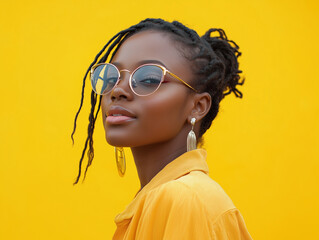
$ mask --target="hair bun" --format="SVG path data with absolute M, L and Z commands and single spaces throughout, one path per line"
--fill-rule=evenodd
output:
M 222 89 L 221 89 L 223 93 L 220 100 L 226 95 L 230 94 L 232 91 L 236 97 L 242 98 L 242 93 L 235 87 L 238 85 L 243 85 L 245 79 L 239 82 L 240 78 L 239 74 L 243 72 L 239 68 L 238 57 L 241 56 L 241 52 L 239 52 L 239 46 L 233 41 L 228 39 L 223 29 L 215 28 L 210 28 L 201 38 L 208 43 L 213 51 L 225 66 L 225 75 L 222 81 Z M 212 33 L 217 33 L 217 36 L 211 36 Z

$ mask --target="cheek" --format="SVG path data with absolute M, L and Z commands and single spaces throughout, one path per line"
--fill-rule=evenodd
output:
M 144 111 L 141 115 L 140 122 L 144 132 L 146 137 L 151 141 L 164 141 L 174 137 L 180 132 L 185 123 L 187 119 L 186 101 L 187 101 L 186 95 L 181 94 L 179 95 L 175 94 L 168 95 L 170 94 L 162 95 L 164 94 L 159 94 L 151 98 L 144 102 L 143 107 Z

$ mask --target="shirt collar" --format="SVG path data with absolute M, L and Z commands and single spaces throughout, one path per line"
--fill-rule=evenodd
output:
M 156 174 L 148 184 L 144 186 L 142 190 L 138 193 L 130 204 L 126 208 L 122 213 L 118 214 L 115 218 L 115 223 L 119 223 L 124 220 L 132 217 L 135 213 L 136 209 L 139 205 L 140 200 L 146 193 L 160 185 L 173 180 L 177 179 L 182 176 L 187 174 L 192 171 L 202 171 L 208 175 L 208 166 L 206 162 L 206 158 L 207 152 L 203 149 L 197 149 L 185 153 L 175 159 L 164 167 L 160 172 Z

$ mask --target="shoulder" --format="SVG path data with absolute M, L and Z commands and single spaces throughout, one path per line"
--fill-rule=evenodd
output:
M 239 211 L 233 204 L 231 200 L 219 185 L 203 172 L 199 171 L 194 171 L 186 175 L 163 184 L 149 191 L 144 197 L 140 205 L 139 224 L 141 227 L 138 236 L 144 236 L 140 239 L 239 239 L 252 240 L 246 228 L 245 223 Z
M 193 214 L 200 212 L 207 218 L 212 221 L 216 220 L 220 215 L 229 210 L 235 208 L 234 204 L 226 193 L 217 182 L 213 180 L 207 175 L 200 171 L 194 171 L 175 180 L 170 181 L 157 187 L 149 192 L 147 195 L 145 204 L 159 208 L 175 210 L 182 209 Z

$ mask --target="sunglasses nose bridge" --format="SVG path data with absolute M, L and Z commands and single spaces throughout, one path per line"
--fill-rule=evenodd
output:
M 122 76 L 122 72 L 127 72 L 129 77 L 130 77 L 130 73 L 132 73 L 130 71 L 126 69 L 123 69 L 119 71 L 119 80 L 120 82 L 123 78 L 124 80 L 124 75 L 123 77 L 124 73 Z
M 125 76 L 123 75 L 126 75 L 121 73 L 123 72 L 127 72 L 128 74 L 128 78 L 130 78 L 130 73 L 131 73 L 130 71 L 126 69 L 123 69 L 118 71 L 119 73 L 119 75 L 118 80 L 116 84 L 113 88 L 114 88 L 120 84 L 121 82 L 125 82 L 122 80 L 125 80 Z
M 123 69 L 119 71 L 121 77 L 121 72 L 126 72 L 130 73 L 130 71 L 126 69 Z

